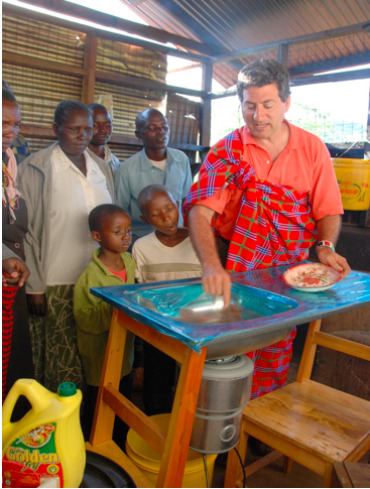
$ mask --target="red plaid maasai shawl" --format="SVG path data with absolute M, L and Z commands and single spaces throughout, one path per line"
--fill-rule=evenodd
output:
M 244 354 L 253 361 L 254 367 L 252 380 L 251 399 L 257 398 L 274 390 L 285 385 L 288 379 L 289 368 L 293 351 L 293 342 L 296 336 L 296 328 L 282 340 L 267 347 Z
M 253 269 L 290 264 L 308 258 L 308 251 L 315 241 L 316 229 L 307 193 L 299 192 L 290 187 L 271 183 L 256 178 L 254 168 L 250 162 L 243 161 L 244 150 L 239 128 L 211 148 L 201 168 L 198 181 L 193 184 L 187 196 L 184 206 L 185 219 L 193 205 L 202 200 L 210 197 L 216 192 L 226 186 L 241 193 L 240 207 L 235 209 L 235 225 L 229 248 L 226 269 L 231 272 L 240 272 Z M 212 224 L 217 235 L 218 218 L 216 216 Z
M 15 296 L 18 290 L 18 287 L 8 287 L 3 285 L 2 288 L 2 402 L 4 402 L 8 367 L 11 350 L 12 335 L 13 327 L 13 305 Z
M 316 230 L 307 194 L 299 192 L 290 187 L 270 183 L 256 178 L 254 169 L 250 162 L 243 161 L 244 150 L 240 132 L 236 130 L 212 147 L 200 170 L 199 180 L 191 188 L 184 205 L 185 220 L 190 209 L 194 204 L 211 196 L 223 187 L 227 185 L 241 194 L 240 205 L 235 210 L 235 218 L 234 231 L 230 242 L 226 269 L 232 272 L 240 272 L 248 270 L 294 263 L 308 258 L 308 251 L 315 241 Z M 292 346 L 296 333 L 295 329 L 286 337 L 273 345 L 245 354 L 254 361 L 254 367 L 251 398 L 256 398 L 284 385 L 287 380 L 292 351 Z M 217 236 L 218 217 L 216 217 L 212 223 Z

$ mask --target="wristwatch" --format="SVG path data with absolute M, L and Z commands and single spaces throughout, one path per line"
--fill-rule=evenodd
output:
M 328 240 L 322 240 L 318 242 L 316 246 L 316 249 L 323 247 L 329 248 L 334 252 L 335 252 L 335 248 L 332 242 Z

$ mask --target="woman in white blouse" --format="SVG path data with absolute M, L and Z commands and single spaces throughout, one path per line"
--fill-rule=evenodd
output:
M 90 109 L 80 102 L 65 99 L 56 107 L 54 119 L 54 131 L 59 141 L 44 149 L 31 155 L 23 161 L 19 169 L 20 185 L 28 209 L 29 221 L 25 245 L 26 262 L 31 272 L 27 285 L 27 295 L 30 314 L 30 324 L 36 379 L 48 388 L 55 391 L 60 382 L 75 382 L 81 389 L 84 383 L 81 363 L 78 355 L 76 339 L 76 329 L 73 313 L 73 286 L 91 258 L 92 252 L 96 245 L 90 236 L 88 225 L 88 214 L 95 207 L 100 204 L 113 202 L 114 190 L 111 172 L 103 161 L 85 151 L 92 137 L 93 125 Z

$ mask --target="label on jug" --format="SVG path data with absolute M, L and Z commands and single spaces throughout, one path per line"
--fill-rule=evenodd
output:
M 37 487 L 48 482 L 54 482 L 47 487 L 63 487 L 63 476 L 61 463 L 55 445 L 55 437 L 56 423 L 50 423 L 48 424 L 39 426 L 18 438 L 6 448 L 3 456 L 2 465 L 3 487 Z

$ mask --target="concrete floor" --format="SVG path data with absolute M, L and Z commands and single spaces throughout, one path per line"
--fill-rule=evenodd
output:
M 283 471 L 283 458 L 280 459 L 247 478 L 245 487 L 250 488 L 319 488 L 323 487 L 323 478 L 305 468 L 301 464 L 293 463 L 292 471 L 288 474 Z M 213 476 L 211 488 L 224 488 L 224 483 L 225 469 L 221 468 L 216 465 Z M 358 462 L 367 468 L 370 463 L 369 453 L 367 454 Z M 370 487 L 366 482 L 368 479 L 368 472 L 364 472 L 363 484 L 354 486 L 355 487 Z M 246 459 L 247 464 L 254 462 L 257 458 L 248 451 Z M 349 485 L 342 487 L 350 487 Z
M 314 488 L 318 488 L 322 487 L 322 478 L 300 465 L 294 463 L 291 472 L 287 475 L 283 470 L 283 457 L 274 463 L 262 469 L 246 479 L 246 487 L 257 488 L 304 488 L 309 487 Z M 215 468 L 212 481 L 212 488 L 224 488 L 224 483 L 225 469 L 221 468 L 216 465 Z M 248 451 L 246 460 L 248 464 L 258 459 L 249 452 Z

